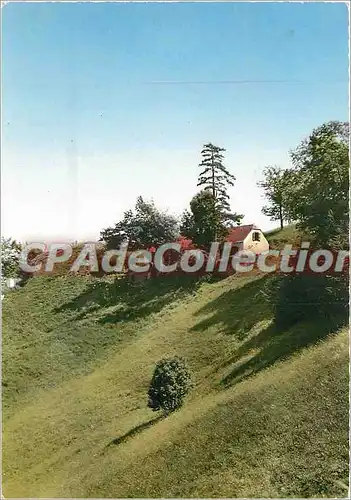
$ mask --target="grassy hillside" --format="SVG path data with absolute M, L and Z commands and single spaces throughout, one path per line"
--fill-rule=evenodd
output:
M 279 228 L 266 232 L 265 235 L 269 243 L 271 248 L 282 248 L 286 244 L 299 244 L 301 241 L 301 234 L 296 228 L 294 224 L 290 224 L 285 226 L 282 230 Z
M 348 484 L 348 336 L 346 330 L 330 333 L 321 325 L 301 324 L 288 331 L 276 332 L 272 327 L 270 310 L 261 291 L 267 277 L 255 274 L 236 276 L 211 282 L 180 278 L 164 278 L 134 286 L 116 278 L 68 277 L 52 278 L 39 276 L 29 281 L 24 288 L 7 296 L 3 303 L 3 493 L 5 497 L 283 497 L 346 497 Z M 175 354 L 184 355 L 194 374 L 195 386 L 183 408 L 165 419 L 147 408 L 147 390 L 155 364 L 160 358 Z

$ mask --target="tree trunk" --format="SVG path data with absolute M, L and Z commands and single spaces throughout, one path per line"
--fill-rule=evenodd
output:
M 212 163 L 211 167 L 212 171 L 212 192 L 214 200 L 216 200 L 216 196 L 215 181 L 215 171 L 213 163 L 213 153 L 212 151 L 211 163 Z M 215 229 L 214 236 L 214 241 L 217 241 L 217 232 Z
M 212 179 L 212 192 L 214 199 L 216 198 L 215 181 L 215 171 L 213 163 L 214 160 L 213 155 L 213 151 L 211 154 L 211 161 Z
M 284 223 L 282 211 L 282 207 L 280 204 L 279 209 L 279 213 L 280 225 L 280 229 L 282 230 L 284 226 Z

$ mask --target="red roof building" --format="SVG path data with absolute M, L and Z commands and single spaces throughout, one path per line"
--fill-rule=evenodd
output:
M 251 225 L 245 225 L 236 227 L 230 230 L 230 231 L 227 237 L 226 236 L 226 241 L 230 242 L 235 243 L 243 242 L 244 240 L 249 234 L 253 229 L 257 229 L 255 225 L 253 224 L 249 224 Z

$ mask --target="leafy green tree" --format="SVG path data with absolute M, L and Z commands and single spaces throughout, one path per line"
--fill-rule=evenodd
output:
M 21 250 L 21 245 L 15 240 L 8 238 L 1 237 L 1 285 L 3 288 L 6 284 L 7 279 L 20 277 L 21 274 L 19 264 L 19 257 Z
M 190 211 L 186 210 L 183 214 L 180 228 L 181 234 L 192 240 L 197 246 L 207 248 L 210 244 L 212 242 L 223 235 L 226 230 L 222 223 L 221 213 L 212 194 L 209 190 L 203 190 L 194 196 L 190 203 Z
M 163 211 L 158 210 L 153 201 L 149 202 L 145 201 L 140 195 L 137 199 L 134 210 L 129 210 L 125 212 L 122 220 L 116 223 L 114 227 L 110 227 L 103 230 L 100 234 L 100 240 L 106 242 L 108 248 L 118 248 L 121 244 L 128 243 L 130 249 L 139 249 L 154 245 L 161 245 L 161 244 L 174 241 L 179 236 L 179 225 L 177 219 L 173 216 Z
M 303 141 L 291 154 L 293 168 L 289 171 L 287 184 L 284 193 L 284 207 L 290 218 L 297 221 L 297 226 L 305 233 L 310 234 L 312 245 L 333 248 L 347 245 L 349 211 L 348 207 L 349 197 L 349 152 L 348 148 L 349 132 L 349 124 L 334 121 L 326 123 L 312 131 L 311 135 Z M 320 321 L 324 328 L 331 332 L 348 321 L 349 282 L 347 273 L 334 276 L 319 274 L 298 274 L 278 276 L 270 283 L 266 294 L 274 312 L 276 326 L 280 329 L 284 329 L 298 322 L 307 320 Z
M 222 241 L 228 233 L 228 230 L 236 224 L 239 224 L 243 216 L 236 214 L 230 214 L 222 211 L 210 190 L 202 190 L 193 197 L 190 203 L 190 210 L 185 210 L 182 216 L 180 229 L 181 234 L 191 239 L 198 246 L 208 249 L 213 241 Z
M 188 368 L 184 360 L 179 357 L 175 357 L 161 360 L 157 363 L 148 391 L 148 406 L 154 411 L 163 410 L 166 414 L 176 410 L 182 406 L 184 399 L 186 395 L 192 387 L 191 376 Z
M 268 202 L 269 203 L 262 208 L 262 213 L 274 221 L 278 220 L 280 223 L 280 228 L 283 229 L 284 225 L 284 221 L 290 219 L 285 209 L 285 201 L 289 185 L 289 171 L 276 166 L 267 166 L 263 172 L 264 180 L 259 182 L 258 186 L 264 189 L 264 195 Z
M 349 218 L 349 124 L 332 120 L 313 130 L 310 136 L 304 140 L 291 154 L 293 168 L 290 174 L 289 187 L 285 201 L 286 209 L 291 219 L 296 220 L 299 228 L 308 232 L 313 238 L 316 243 L 327 246 L 332 246 L 334 241 L 346 241 L 345 236 L 348 232 Z

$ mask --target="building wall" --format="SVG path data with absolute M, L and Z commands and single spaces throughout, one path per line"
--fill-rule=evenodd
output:
M 247 236 L 244 240 L 243 245 L 243 249 L 252 251 L 258 254 L 262 253 L 269 250 L 269 244 L 263 233 L 259 230 L 253 229 Z M 259 232 L 260 234 L 260 241 L 253 241 L 252 237 L 254 232 Z
M 244 249 L 243 246 L 243 242 L 233 242 L 231 248 L 231 255 L 232 255 Z

